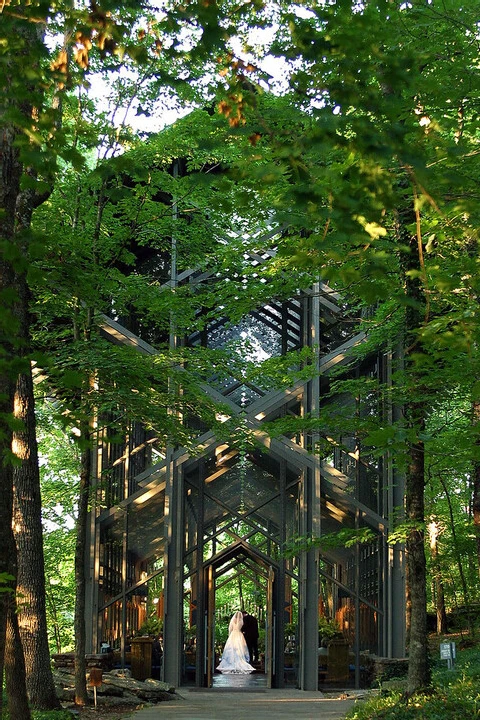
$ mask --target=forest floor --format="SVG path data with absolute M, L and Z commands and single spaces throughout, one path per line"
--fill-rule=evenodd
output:
M 144 704 L 136 704 L 128 703 L 122 704 L 106 702 L 97 705 L 97 707 L 91 706 L 87 706 L 83 708 L 72 711 L 73 717 L 77 717 L 80 720 L 124 720 L 138 709 L 145 706 Z
M 72 714 L 80 720 L 125 720 L 134 714 L 136 710 L 145 707 L 145 703 L 140 702 L 123 702 L 118 698 L 101 697 L 96 708 L 92 705 L 79 709 L 71 710 Z M 440 638 L 432 633 L 429 637 L 429 644 L 433 657 L 438 657 L 439 653 L 439 642 L 454 641 L 459 649 L 466 645 L 467 647 L 472 644 L 465 632 L 454 632 Z
M 62 701 L 62 706 L 66 712 L 62 714 L 62 720 L 66 717 L 81 720 L 122 720 L 134 714 L 136 710 L 149 706 L 178 699 L 171 685 L 149 678 L 144 681 L 140 681 L 127 677 L 117 671 L 105 672 L 95 680 L 100 680 L 101 684 L 96 693 L 88 682 L 88 704 L 83 707 L 74 704 L 75 691 L 73 670 L 69 666 L 65 668 L 56 668 L 53 672 L 58 694 Z
M 451 632 L 442 636 L 430 635 L 429 640 L 432 668 L 432 689 L 409 696 L 406 692 L 406 679 L 398 678 L 382 682 L 380 691 L 367 696 L 365 700 L 357 705 L 347 716 L 348 720 L 421 720 L 436 720 L 446 718 L 450 720 L 462 720 L 479 717 L 480 694 L 478 690 L 478 679 L 480 675 L 480 644 L 478 632 L 473 638 L 464 631 Z M 442 659 L 440 652 L 440 643 L 455 643 L 456 656 L 453 667 L 449 668 L 446 659 Z

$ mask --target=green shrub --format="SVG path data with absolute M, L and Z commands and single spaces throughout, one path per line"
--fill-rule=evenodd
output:
M 409 698 L 397 688 L 389 687 L 386 694 L 378 694 L 356 704 L 347 716 L 347 720 L 447 720 L 462 720 L 480 718 L 480 655 L 478 647 L 458 652 L 455 669 L 448 670 L 445 663 L 439 663 L 433 672 L 433 693 L 419 694 Z
M 319 619 L 319 638 L 322 639 L 327 640 L 335 638 L 341 636 L 340 626 L 336 620 L 328 618 L 320 614 Z
M 137 636 L 153 635 L 157 635 L 163 631 L 163 620 L 155 616 L 147 619 L 139 628 L 136 633 Z
M 420 694 L 405 700 L 403 695 L 393 694 L 387 697 L 380 697 L 373 698 L 363 703 L 359 703 L 347 716 L 348 720 L 447 720 L 463 720 L 480 717 L 480 697 L 475 690 L 476 700 L 471 693 L 468 697 L 461 693 L 442 692 L 438 691 L 428 695 Z

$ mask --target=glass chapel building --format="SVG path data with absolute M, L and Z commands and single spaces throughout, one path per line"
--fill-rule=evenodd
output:
M 364 338 L 339 296 L 320 282 L 309 288 L 301 288 L 288 300 L 270 299 L 233 325 L 227 317 L 214 319 L 209 326 L 180 339 L 187 347 L 221 348 L 236 338 L 248 340 L 252 352 L 263 358 L 277 357 L 308 346 L 315 352 L 318 372 L 286 389 L 273 389 L 233 378 L 212 379 L 203 390 L 222 405 L 255 439 L 255 444 L 241 449 L 199 422 L 194 451 L 179 447 L 164 447 L 139 423 L 132 423 L 122 442 L 108 442 L 107 431 L 99 429 L 94 461 L 98 485 L 91 513 L 86 595 L 88 651 L 98 652 L 102 643 L 108 643 L 125 662 L 131 640 L 150 617 L 163 621 L 163 652 L 162 679 L 175 685 L 211 686 L 217 661 L 218 588 L 238 577 L 247 577 L 257 590 L 246 607 L 261 620 L 262 668 L 268 687 L 283 687 L 293 681 L 300 689 L 315 690 L 322 681 L 319 659 L 321 619 L 336 620 L 348 649 L 350 676 L 358 686 L 365 653 L 391 658 L 404 657 L 404 569 L 402 549 L 387 544 L 389 518 L 403 503 L 403 487 L 386 458 L 377 458 L 348 433 L 329 439 L 329 451 L 319 452 L 319 437 L 312 431 L 270 436 L 264 425 L 279 418 L 314 416 L 320 408 L 339 403 L 348 414 L 359 411 L 352 399 L 331 396 L 331 378 L 365 376 L 388 384 L 393 358 L 382 350 L 352 364 L 350 353 Z M 318 537 L 344 528 L 372 530 L 371 542 L 356 545 L 298 549 L 298 555 L 284 554 L 284 547 L 298 536 Z M 144 354 L 157 352 L 136 327 L 104 315 L 102 333 L 113 343 L 124 343 Z M 190 269 L 175 275 L 175 285 L 204 283 L 212 279 L 207 270 Z M 255 268 L 267 261 L 273 250 L 263 251 L 260 236 L 258 252 L 246 254 L 245 261 Z M 389 418 L 393 409 L 379 406 L 372 394 L 371 407 L 361 410 Z M 286 660 L 286 647 L 294 648 L 293 660 Z

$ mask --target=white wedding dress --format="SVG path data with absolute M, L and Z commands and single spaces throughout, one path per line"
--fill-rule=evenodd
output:
M 245 639 L 241 631 L 243 624 L 243 617 L 242 612 L 238 611 L 233 616 L 229 625 L 229 636 L 227 640 L 223 651 L 222 658 L 216 669 L 221 672 L 227 674 L 248 674 L 255 671 L 255 668 L 248 663 L 249 655 Z

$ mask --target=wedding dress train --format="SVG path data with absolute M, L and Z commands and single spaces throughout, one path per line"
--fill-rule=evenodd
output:
M 243 617 L 242 612 L 238 611 L 233 615 L 229 625 L 229 636 L 227 640 L 223 651 L 222 658 L 216 669 L 225 674 L 248 674 L 255 671 L 255 668 L 248 663 L 249 655 L 246 642 L 241 630 L 243 623 Z

